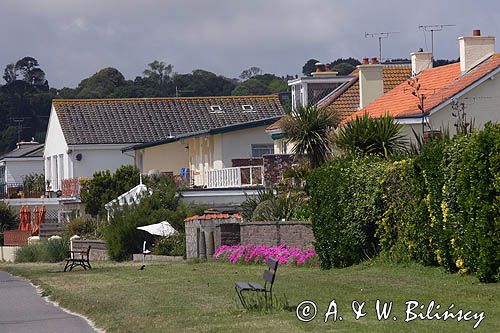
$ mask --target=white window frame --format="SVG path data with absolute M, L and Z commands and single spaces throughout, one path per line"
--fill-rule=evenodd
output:
M 221 106 L 219 105 L 211 105 L 209 108 L 211 113 L 222 113 L 224 112 Z
M 261 158 L 263 155 L 274 154 L 274 144 L 272 143 L 266 143 L 262 144 L 252 144 L 251 147 L 251 157 L 254 158 Z M 268 150 L 268 153 L 256 154 L 254 154 L 255 149 L 256 150 Z
M 256 112 L 253 107 L 253 106 L 249 104 L 245 104 L 241 106 L 244 113 L 245 112 Z

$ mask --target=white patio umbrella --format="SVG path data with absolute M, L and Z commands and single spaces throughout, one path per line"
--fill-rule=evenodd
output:
M 136 228 L 145 231 L 153 235 L 161 236 L 166 237 L 170 236 L 176 233 L 177 232 L 167 221 L 163 221 L 155 224 L 138 227 Z
M 138 227 L 137 228 L 137 229 L 145 231 L 153 235 L 168 237 L 178 232 L 166 221 L 162 221 L 160 222 L 155 224 Z M 145 265 L 145 257 L 146 255 L 151 253 L 151 251 L 147 250 L 146 247 L 146 241 L 144 241 L 143 246 L 143 264 L 141 268 L 139 269 L 144 269 Z

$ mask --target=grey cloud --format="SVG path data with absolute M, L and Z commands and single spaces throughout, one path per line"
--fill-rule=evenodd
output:
M 312 56 L 325 62 L 340 57 L 352 56 L 358 58 L 378 55 L 377 40 L 363 37 L 364 32 L 397 31 L 401 33 L 383 41 L 384 56 L 393 58 L 408 57 L 410 52 L 426 45 L 423 32 L 418 29 L 419 24 L 451 23 L 458 25 L 435 34 L 436 58 L 456 58 L 458 54 L 457 36 L 470 34 L 472 28 L 481 28 L 484 34 L 499 35 L 500 5 L 497 1 L 363 1 L 299 0 L 209 1 L 109 0 L 105 1 L 87 0 L 31 0 L 21 1 L 3 0 L 0 4 L 0 20 L 5 28 L 0 31 L 1 54 L 0 63 L 1 67 L 26 55 L 31 55 L 39 60 L 53 86 L 74 86 L 82 79 L 107 66 L 116 66 L 128 79 L 140 75 L 146 64 L 157 58 L 173 64 L 176 72 L 188 72 L 196 68 L 203 68 L 234 78 L 245 68 L 254 65 L 277 74 L 299 74 L 303 63 Z M 427 35 L 427 48 L 431 46 Z

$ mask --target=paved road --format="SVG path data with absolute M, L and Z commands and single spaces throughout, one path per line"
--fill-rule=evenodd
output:
M 83 318 L 67 313 L 60 308 L 52 304 L 47 302 L 39 295 L 34 287 L 26 280 L 13 276 L 8 273 L 0 271 L 0 332 L 5 333 L 13 332 L 18 333 L 50 332 L 79 333 L 96 332 Z

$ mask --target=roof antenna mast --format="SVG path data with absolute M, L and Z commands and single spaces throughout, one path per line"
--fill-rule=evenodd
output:
M 371 37 L 372 38 L 378 38 L 379 46 L 379 61 L 382 62 L 382 39 L 389 38 L 390 36 L 391 35 L 400 33 L 398 32 L 387 32 L 369 33 L 365 32 L 364 36 L 367 38 Z
M 431 32 L 431 46 L 432 60 L 434 60 L 433 37 L 434 33 L 436 31 L 441 31 L 444 29 L 442 28 L 448 27 L 457 26 L 453 24 L 438 24 L 436 25 L 420 25 L 419 28 L 426 32 Z

